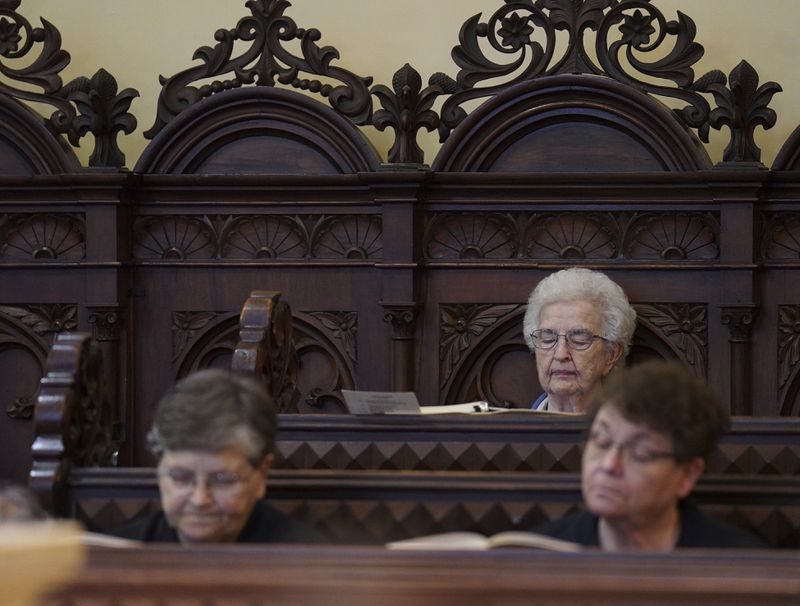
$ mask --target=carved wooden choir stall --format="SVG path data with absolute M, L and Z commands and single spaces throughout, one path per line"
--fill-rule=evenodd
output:
M 164 79 L 148 146 L 129 171 L 116 139 L 139 128 L 129 110 L 137 95 L 104 70 L 64 84 L 59 74 L 70 60 L 54 24 L 34 25 L 17 2 L 0 4 L 0 15 L 21 40 L 1 46 L 0 131 L 0 438 L 0 477 L 31 482 L 54 508 L 103 529 L 155 505 L 156 483 L 144 438 L 158 397 L 173 382 L 200 367 L 238 365 L 270 382 L 281 408 L 282 438 L 269 493 L 279 506 L 344 540 L 371 542 L 461 527 L 489 532 L 557 516 L 580 502 L 577 471 L 583 422 L 506 413 L 492 417 L 366 418 L 345 416 L 340 389 L 415 391 L 425 405 L 480 400 L 525 409 L 540 390 L 521 332 L 526 297 L 539 280 L 557 269 L 578 265 L 601 269 L 625 289 L 639 317 L 629 364 L 651 357 L 679 360 L 713 387 L 737 418 L 698 490 L 702 504 L 758 531 L 775 546 L 800 544 L 800 363 L 800 129 L 787 140 L 772 167 L 762 165 L 754 131 L 776 123 L 769 102 L 781 86 L 765 82 L 745 60 L 731 70 L 696 75 L 692 67 L 704 53 L 689 15 L 672 20 L 653 3 L 610 2 L 578 16 L 571 1 L 495 3 L 453 32 L 455 73 L 421 76 L 411 65 L 401 65 L 388 87 L 340 66 L 354 63 L 320 41 L 321 33 L 293 22 L 289 3 L 258 1 L 243 5 L 240 22 L 197 51 L 194 65 Z M 396 133 L 385 164 L 358 127 L 368 125 Z M 427 165 L 417 142 L 418 130 L 438 131 L 444 145 Z M 718 163 L 704 149 L 710 129 L 730 131 L 730 144 Z M 71 148 L 90 132 L 96 143 L 89 167 L 81 167 Z M 281 292 L 259 303 L 259 318 L 240 312 L 252 290 Z M 22 101 L 50 105 L 54 113 L 42 118 Z M 51 386 L 62 388 L 58 408 L 45 406 Z M 58 383 L 59 363 L 80 379 Z M 570 33 L 566 49 L 555 44 L 560 30 Z M 53 342 L 69 343 L 71 351 L 60 358 Z M 5 66 L 24 57 L 29 68 Z

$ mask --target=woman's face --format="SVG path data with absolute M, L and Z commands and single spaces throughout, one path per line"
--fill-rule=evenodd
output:
M 255 504 L 265 493 L 268 473 L 273 455 L 268 456 L 260 466 L 254 467 L 238 450 L 232 448 L 218 451 L 177 450 L 164 452 L 158 467 L 159 484 L 162 507 L 169 523 L 176 531 L 182 543 L 229 542 L 236 541 L 250 515 Z
M 621 355 L 622 347 L 596 338 L 586 350 L 577 351 L 572 348 L 564 337 L 560 337 L 554 348 L 547 350 L 535 349 L 537 370 L 539 381 L 555 408 L 571 412 L 584 412 L 593 391 L 600 385 L 602 378 L 608 374 Z M 558 334 L 565 334 L 571 331 L 582 330 L 598 336 L 603 336 L 602 316 L 594 302 L 579 300 L 566 302 L 555 302 L 542 307 L 539 314 L 539 329 L 552 331 Z M 570 403 L 566 408 L 561 403 Z
M 613 406 L 605 405 L 598 412 L 592 424 L 583 454 L 582 465 L 582 490 L 585 503 L 591 512 L 610 521 L 624 522 L 638 528 L 644 528 L 675 512 L 678 501 L 688 495 L 703 468 L 701 458 L 688 463 L 679 463 L 674 458 L 672 440 L 668 435 L 628 420 Z

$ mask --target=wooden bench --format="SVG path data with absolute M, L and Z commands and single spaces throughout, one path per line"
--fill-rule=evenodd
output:
M 110 408 L 103 385 L 102 357 L 97 344 L 85 333 L 62 333 L 57 336 L 49 354 L 36 403 L 34 436 L 29 484 L 47 509 L 60 514 L 65 510 L 64 493 L 65 480 L 72 468 L 113 465 L 115 445 L 111 441 Z M 280 293 L 272 291 L 253 291 L 243 305 L 239 322 L 239 338 L 231 359 L 231 371 L 251 375 L 262 382 L 280 409 L 293 406 L 297 399 L 297 359 L 292 342 L 291 310 L 286 302 L 280 300 Z
M 578 507 L 581 501 L 579 473 L 581 443 L 585 425 L 582 419 L 510 412 L 496 415 L 384 416 L 282 415 L 277 467 L 270 476 L 269 498 L 277 507 L 325 532 L 335 542 L 374 543 L 449 530 L 468 529 L 489 534 L 511 528 L 528 528 Z M 158 506 L 157 484 L 153 468 L 125 468 L 99 465 L 106 450 L 96 351 L 88 335 L 61 335 L 52 350 L 37 406 L 37 436 L 34 442 L 31 485 L 51 511 L 79 519 L 93 530 L 106 531 Z M 797 469 L 798 429 L 797 419 L 736 419 L 696 490 L 700 506 L 758 533 L 772 546 L 793 547 L 800 545 L 800 474 Z M 242 316 L 242 339 L 233 357 L 233 368 L 258 375 L 281 397 L 291 397 L 293 373 L 284 333 L 275 338 L 277 293 L 249 298 Z
M 52 592 L 41 606 L 94 606 L 112 603 L 116 606 L 184 606 L 188 604 L 224 606 L 265 604 L 375 606 L 479 606 L 522 604 L 617 606 L 673 606 L 677 604 L 712 606 L 743 606 L 747 604 L 795 606 L 800 592 L 800 552 L 695 550 L 669 554 L 607 554 L 594 552 L 571 554 L 509 548 L 487 552 L 398 552 L 373 547 L 247 546 L 215 546 L 189 550 L 180 546 L 147 546 L 143 548 L 91 551 L 88 565 L 73 582 Z
M 275 507 L 317 528 L 336 542 L 377 544 L 420 535 L 459 530 L 468 530 L 489 534 L 511 529 L 530 529 L 542 522 L 556 518 L 579 507 L 581 502 L 580 477 L 575 473 L 381 471 L 310 470 L 275 469 L 270 474 L 267 498 Z M 799 477 L 707 474 L 701 478 L 694 495 L 701 508 L 723 519 L 751 530 L 775 547 L 800 547 L 800 481 Z M 157 479 L 153 468 L 74 468 L 66 481 L 67 514 L 82 521 L 91 531 L 108 531 L 139 515 L 151 512 L 159 507 Z

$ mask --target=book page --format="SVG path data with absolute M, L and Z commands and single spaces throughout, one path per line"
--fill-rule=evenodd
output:
M 523 531 L 509 531 L 498 533 L 488 538 L 477 533 L 465 532 L 452 532 L 430 535 L 387 543 L 386 547 L 390 549 L 431 550 L 485 550 L 493 548 L 510 547 L 523 547 L 566 552 L 577 552 L 582 550 L 582 545 L 534 533 Z
M 94 547 L 126 548 L 137 547 L 141 547 L 145 543 L 135 540 L 98 533 L 92 532 L 82 532 L 81 539 L 84 545 Z
M 492 548 L 501 547 L 530 547 L 554 551 L 577 552 L 582 550 L 582 546 L 576 543 L 555 538 L 535 533 L 523 531 L 506 531 L 494 535 L 488 538 L 488 543 Z
M 489 548 L 489 542 L 486 537 L 477 533 L 469 532 L 449 532 L 439 534 L 429 535 L 402 540 L 391 542 L 384 545 L 389 549 L 430 550 L 485 550 Z

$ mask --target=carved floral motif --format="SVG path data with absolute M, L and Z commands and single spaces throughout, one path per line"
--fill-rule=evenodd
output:
M 0 306 L 0 313 L 14 318 L 41 336 L 63 332 L 74 331 L 77 327 L 77 306 L 68 304 L 36 304 L 22 307 L 14 306 Z
M 172 334 L 173 332 L 173 352 L 172 361 L 174 362 L 182 357 L 188 344 L 193 341 L 198 331 L 204 329 L 221 314 L 214 312 L 202 312 L 178 311 L 173 313 Z
M 440 367 L 440 387 L 445 386 L 467 351 L 473 346 L 475 341 L 486 333 L 499 322 L 510 315 L 516 313 L 522 306 L 518 305 L 467 304 L 440 305 L 440 349 L 439 353 Z
M 779 310 L 778 343 L 778 363 L 779 371 L 778 384 L 780 390 L 784 389 L 800 364 L 800 305 L 780 305 Z
M 7 1 L 0 5 L 0 74 L 10 80 L 22 83 L 21 87 L 0 81 L 0 92 L 25 101 L 49 105 L 55 108 L 47 123 L 57 134 L 66 134 L 71 144 L 77 147 L 86 133 L 93 133 L 95 147 L 89 162 L 90 166 L 124 166 L 125 158 L 116 141 L 119 131 L 129 134 L 136 128 L 136 119 L 127 111 L 138 92 L 129 88 L 118 93 L 116 79 L 102 68 L 92 78 L 80 77 L 62 86 L 61 72 L 70 62 L 70 54 L 61 48 L 61 36 L 57 28 L 43 18 L 41 27 L 33 27 L 29 21 L 16 11 L 20 3 Z M 20 59 L 25 61 L 19 68 L 14 67 Z
M 685 363 L 691 367 L 698 376 L 705 377 L 707 370 L 707 312 L 705 304 L 679 303 L 675 304 L 634 304 L 639 321 L 651 327 L 665 338 L 682 358 Z
M 203 64 L 182 71 L 162 80 L 163 87 L 158 102 L 157 117 L 154 124 L 144 135 L 151 139 L 179 113 L 196 102 L 215 93 L 255 83 L 260 86 L 273 86 L 277 83 L 318 94 L 328 99 L 332 108 L 357 124 L 368 124 L 372 115 L 372 104 L 368 88 L 372 83 L 372 78 L 360 76 L 332 64 L 340 55 L 334 47 L 316 45 L 322 36 L 319 30 L 298 28 L 294 21 L 283 13 L 291 4 L 283 0 L 251 0 L 246 3 L 252 14 L 241 19 L 234 29 L 218 29 L 215 34 L 216 44 L 212 47 L 204 46 L 197 49 L 193 56 Z M 340 83 L 335 86 L 318 80 L 301 78 L 301 71 Z M 230 74 L 231 78 L 197 86 L 192 84 L 226 74 Z M 286 43 L 299 41 L 301 57 L 291 53 Z M 232 57 L 236 43 L 250 43 L 241 55 Z
M 321 311 L 317 312 L 311 312 L 308 314 L 317 319 L 322 326 L 330 333 L 332 337 L 340 342 L 345 353 L 354 365 L 357 363 L 357 333 L 358 317 L 357 312 L 350 312 L 346 311 L 336 312 L 330 312 Z
M 543 76 L 570 73 L 604 74 L 652 95 L 674 98 L 687 104 L 674 113 L 688 127 L 697 129 L 699 137 L 707 143 L 710 128 L 731 127 L 732 140 L 725 155 L 725 161 L 757 161 L 760 154 L 752 136 L 756 124 L 770 129 L 774 124 L 773 113 L 766 106 L 774 93 L 781 88 L 771 81 L 756 90 L 757 78 L 745 62 L 731 72 L 731 89 L 725 88 L 727 77 L 719 70 L 712 70 L 695 79 L 693 67 L 705 53 L 703 47 L 695 41 L 696 27 L 689 17 L 679 12 L 677 21 L 668 21 L 658 8 L 646 1 L 585 0 L 522 0 L 507 2 L 483 22 L 480 13 L 468 19 L 461 28 L 458 46 L 453 48 L 452 57 L 460 69 L 455 79 L 441 72 L 434 74 L 428 81 L 449 96 L 442 106 L 439 130 L 442 141 L 468 116 L 462 105 L 472 100 L 492 96 L 512 84 Z M 586 49 L 589 32 L 595 32 L 596 63 Z M 720 107 L 713 113 L 705 95 L 713 95 Z M 567 32 L 567 44 L 557 44 L 558 31 Z

